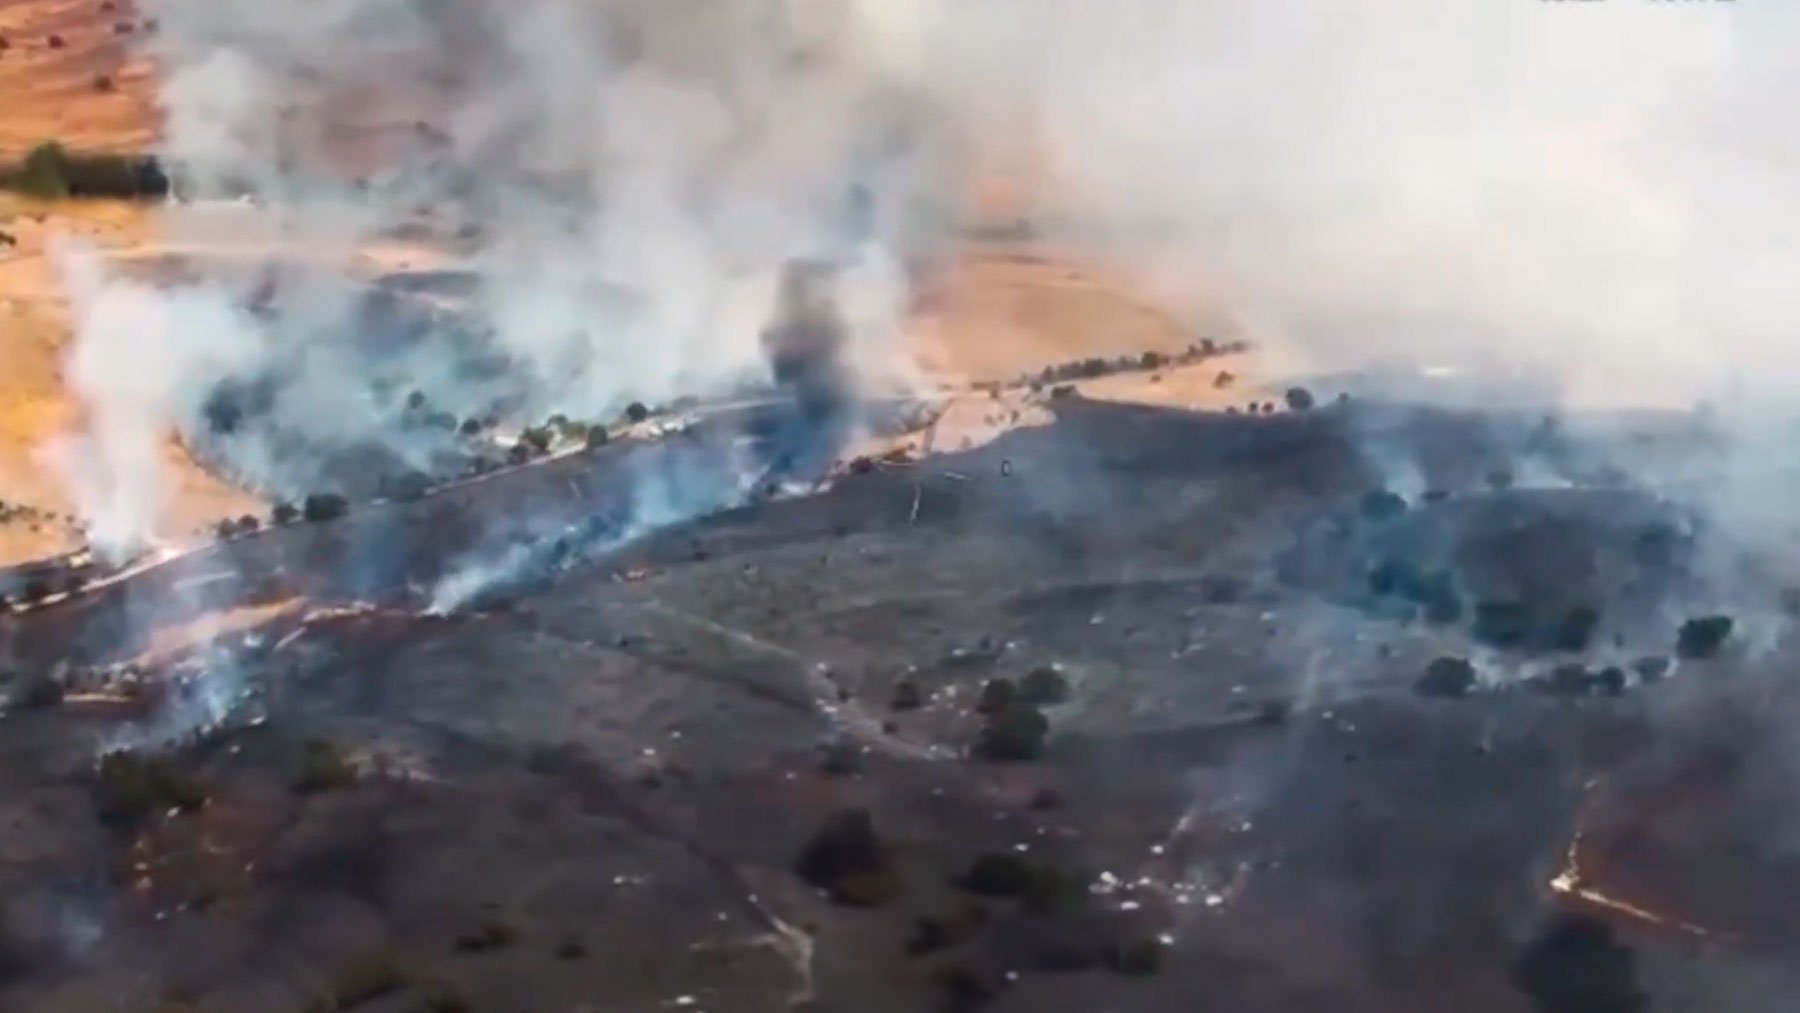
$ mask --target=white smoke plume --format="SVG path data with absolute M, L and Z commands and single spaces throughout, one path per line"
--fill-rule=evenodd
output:
M 1717 392 L 1730 377 L 1761 385 L 1775 375 L 1797 376 L 1796 297 L 1788 281 L 1800 268 L 1800 191 L 1790 177 L 1797 144 L 1781 107 L 1800 77 L 1789 54 L 1800 37 L 1800 12 L 1776 4 L 1389 0 L 1365 5 L 1319 0 L 1271 4 L 1002 0 L 977 6 L 984 31 L 968 48 L 1004 47 L 1008 23 L 1020 26 L 1024 61 L 982 61 L 1034 117 L 1075 210 L 1122 234 L 1120 247 L 1182 257 L 1258 333 L 1312 363 L 1336 366 L 1382 356 L 1528 367 L 1548 372 L 1571 400 L 1679 401 Z
M 94 418 L 87 445 L 66 456 L 100 542 L 126 548 L 150 536 L 163 495 L 157 444 L 172 430 L 201 437 L 252 412 L 272 425 L 233 436 L 224 463 L 238 476 L 284 498 L 330 488 L 333 453 L 371 441 L 408 466 L 428 471 L 435 444 L 392 431 L 409 389 L 427 392 L 434 408 L 526 426 L 553 414 L 604 420 L 629 403 L 722 392 L 767 376 L 759 334 L 770 316 L 782 265 L 797 259 L 835 261 L 853 363 L 872 384 L 906 377 L 895 340 L 909 277 L 954 216 L 956 127 L 853 9 L 841 3 L 576 0 L 329 0 L 281 15 L 252 0 L 227 0 L 206 10 L 152 1 L 167 126 L 161 155 L 192 203 L 173 203 L 162 217 L 170 248 L 191 258 L 203 280 L 158 287 L 84 267 L 69 276 L 79 312 L 72 372 Z M 376 288 L 384 271 L 411 267 L 423 297 Z M 158 360 L 147 373 L 114 352 L 126 345 Z M 256 207 L 221 207 L 244 194 Z
M 1141 261 L 1225 307 L 1286 363 L 1320 369 L 1398 359 L 1533 376 L 1561 402 L 1678 404 L 1757 391 L 1785 401 L 1800 370 L 1795 278 L 1800 274 L 1800 190 L 1790 180 L 1798 146 L 1782 104 L 1799 83 L 1800 12 L 1763 0 L 1556 3 L 1545 0 L 1295 0 L 1277 5 L 1201 0 L 518 0 L 327 0 L 279 10 L 254 0 L 193 5 L 157 0 L 168 161 L 197 193 L 256 192 L 283 248 L 308 250 L 312 264 L 283 263 L 272 309 L 236 339 L 278 354 L 355 324 L 355 287 L 320 282 L 322 269 L 376 239 L 422 223 L 453 237 L 439 266 L 479 276 L 462 309 L 478 333 L 528 378 L 528 410 L 594 416 L 628 401 L 720 390 L 762 373 L 756 339 L 782 262 L 864 254 L 851 279 L 857 356 L 896 348 L 908 270 L 927 264 L 958 214 L 970 146 L 1029 138 L 1055 206 L 1045 219 Z M 354 428 L 385 418 L 353 385 L 325 382 L 359 365 L 324 347 L 294 359 L 322 378 L 303 414 Z M 426 346 L 404 368 L 447 388 L 460 381 Z M 207 242 L 217 229 L 190 208 L 172 211 L 171 234 Z M 82 343 L 104 342 L 105 317 L 85 314 Z M 171 354 L 239 356 L 194 346 Z

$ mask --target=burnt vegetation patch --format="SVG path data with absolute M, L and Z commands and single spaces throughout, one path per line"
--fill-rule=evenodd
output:
M 171 755 L 116 751 L 102 757 L 92 779 L 92 795 L 97 814 L 104 824 L 126 830 L 154 816 L 168 812 L 192 812 L 202 807 L 208 799 L 208 787 L 199 774 Z

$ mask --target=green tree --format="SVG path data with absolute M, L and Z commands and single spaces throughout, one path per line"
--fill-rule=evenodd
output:
M 18 190 L 31 196 L 47 199 L 65 198 L 69 196 L 69 187 L 67 179 L 68 156 L 62 146 L 54 141 L 48 141 L 37 146 L 28 153 L 21 166 L 14 184 Z

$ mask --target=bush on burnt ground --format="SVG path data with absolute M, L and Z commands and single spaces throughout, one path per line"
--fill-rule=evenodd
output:
M 333 520 L 343 516 L 348 512 L 348 502 L 343 496 L 329 493 L 307 495 L 303 502 L 302 515 L 309 522 L 323 522 Z
M 1035 871 L 1031 863 L 1023 855 L 1007 852 L 996 852 L 979 855 L 958 881 L 961 888 L 980 896 L 996 898 L 1021 897 L 1028 889 Z
M 1630 948 L 1618 942 L 1610 925 L 1598 919 L 1581 915 L 1565 915 L 1559 917 L 1524 950 L 1511 969 L 1512 983 L 1543 1013 L 1642 1013 L 1649 1008 L 1648 998 L 1638 987 L 1635 955 Z
M 434 483 L 430 476 L 420 471 L 409 470 L 391 475 L 383 475 L 378 482 L 378 490 L 380 495 L 398 502 L 411 502 L 421 499 L 429 493 Z
M 199 808 L 206 802 L 206 788 L 198 776 L 182 767 L 172 757 L 117 751 L 108 754 L 101 759 L 93 786 L 93 796 L 100 819 L 109 825 L 129 827 L 157 813 L 170 810 L 191 811 Z
M 1578 603 L 1566 611 L 1551 634 L 1551 646 L 1557 650 L 1574 652 L 1585 651 L 1590 644 L 1601 617 L 1600 611 L 1592 605 Z
M 1049 666 L 1041 666 L 1030 671 L 1021 681 L 1018 688 L 1018 699 L 1025 703 L 1041 706 L 1057 705 L 1067 702 L 1070 696 L 1069 680 L 1056 668 Z
M 907 679 L 900 679 L 894 686 L 889 706 L 892 711 L 901 712 L 918 710 L 924 703 L 924 695 L 917 683 Z
M 1477 642 L 1499 648 L 1514 648 L 1526 646 L 1531 640 L 1536 621 L 1533 610 L 1524 602 L 1505 600 L 1490 600 L 1476 603 L 1471 635 Z
M 1626 687 L 1626 675 L 1623 669 L 1616 666 L 1609 666 L 1599 669 L 1590 669 L 1580 664 L 1572 663 L 1555 666 L 1547 677 L 1536 681 L 1537 688 L 1550 695 L 1567 697 L 1608 696 L 1616 697 L 1623 694 Z
M 811 886 L 826 893 L 834 902 L 850 906 L 875 907 L 894 899 L 900 892 L 899 873 L 893 857 L 877 836 L 870 811 L 858 808 L 840 811 L 828 818 L 804 848 L 794 867 L 795 874 Z
M 1466 659 L 1446 656 L 1433 660 L 1414 684 L 1414 691 L 1421 696 L 1436 698 L 1460 698 L 1465 696 L 1475 687 L 1476 677 L 1474 668 Z
M 1667 675 L 1673 664 L 1668 657 L 1660 656 L 1647 656 L 1635 660 L 1631 666 L 1641 683 L 1654 683 L 1659 681 Z
M 984 684 L 975 705 L 975 710 L 979 713 L 987 715 L 997 714 L 1012 704 L 1018 695 L 1018 687 L 1010 679 L 998 678 L 990 680 Z
M 1291 387 L 1285 393 L 1285 402 L 1290 410 L 1298 412 L 1308 411 L 1315 406 L 1315 399 L 1311 392 L 1303 387 Z
M 349 786 L 355 782 L 357 776 L 355 768 L 336 744 L 324 739 L 311 739 L 303 745 L 290 786 L 298 794 L 313 794 Z
M 517 941 L 518 932 L 511 924 L 500 918 L 490 916 L 473 929 L 458 935 L 452 943 L 457 951 L 467 953 L 483 953 L 505 948 Z
M 1158 939 L 1143 938 L 1114 944 L 1107 949 L 1106 960 L 1108 968 L 1117 974 L 1128 976 L 1151 976 L 1161 972 L 1166 948 Z
M 1024 702 L 1013 702 L 998 712 L 990 715 L 974 746 L 974 754 L 977 758 L 991 762 L 1028 762 L 1042 758 L 1049 729 L 1048 719 L 1035 707 Z
M 1727 616 L 1716 615 L 1690 619 L 1681 626 L 1677 639 L 1677 653 L 1681 658 L 1694 659 L 1710 658 L 1717 655 L 1731 636 L 1734 626 L 1734 620 Z
M 1453 576 L 1446 570 L 1427 571 L 1417 563 L 1400 557 L 1391 557 L 1381 561 L 1370 573 L 1368 580 L 1370 591 L 1377 595 L 1398 597 L 1421 607 L 1428 622 L 1441 625 L 1457 621 L 1463 614 L 1463 604 Z
M 1394 493 L 1385 489 L 1375 489 L 1365 494 L 1360 501 L 1360 511 L 1365 519 L 1378 522 L 1389 520 L 1404 514 L 1407 508 L 1405 499 Z
M 155 158 L 112 154 L 71 154 L 59 142 L 49 141 L 37 146 L 16 165 L 0 169 L 0 187 L 42 199 L 83 198 L 114 198 L 129 199 L 158 198 L 169 194 L 170 182 Z

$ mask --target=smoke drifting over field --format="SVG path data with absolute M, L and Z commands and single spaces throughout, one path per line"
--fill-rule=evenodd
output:
M 1800 14 L 1768 3 L 1650 3 L 1432 2 L 1240 4 L 1021 2 L 981 5 L 987 19 L 1030 25 L 1032 58 L 1014 80 L 1045 131 L 1073 192 L 1071 206 L 1097 205 L 1113 226 L 1140 225 L 1139 246 L 1160 238 L 1197 268 L 1256 331 L 1312 362 L 1337 366 L 1378 356 L 1535 370 L 1572 401 L 1686 403 L 1733 381 L 1759 387 L 1800 364 L 1792 334 L 1800 305 L 1787 280 L 1800 271 L 1800 192 L 1790 179 L 1796 145 L 1779 109 L 1800 78 L 1787 54 L 1800 34 Z
M 1791 278 L 1800 274 L 1800 200 L 1783 171 L 1797 153 L 1778 104 L 1800 83 L 1787 54 L 1800 31 L 1800 14 L 1763 2 L 1659 4 L 1394 0 L 1378 5 L 1056 0 L 612 0 L 608 1 L 336 0 L 277 11 L 252 0 L 153 4 L 168 117 L 165 157 L 199 195 L 250 190 L 268 201 L 285 243 L 320 256 L 315 265 L 426 216 L 460 251 L 444 266 L 477 276 L 455 329 L 414 323 L 408 340 L 371 338 L 364 295 L 323 268 L 295 263 L 172 297 L 151 319 L 194 313 L 208 325 L 157 354 L 195 360 L 123 382 L 105 375 L 140 358 L 91 354 L 120 326 L 93 309 L 83 315 L 84 393 L 100 405 L 133 388 L 131 422 L 97 429 L 114 515 L 147 509 L 146 436 L 156 417 L 188 428 L 205 408 L 190 378 L 228 362 L 249 379 L 283 380 L 267 411 L 308 429 L 371 430 L 392 419 L 392 408 L 362 382 L 371 372 L 420 386 L 449 411 L 599 416 L 629 401 L 722 390 L 766 375 L 758 344 L 782 264 L 801 257 L 843 261 L 839 292 L 865 378 L 890 376 L 910 269 L 927 263 L 957 218 L 972 146 L 1031 136 L 1056 205 L 1044 224 L 1103 238 L 1226 308 L 1287 362 L 1309 369 L 1391 360 L 1482 367 L 1481 390 L 1513 392 L 1519 374 L 1552 401 L 1676 404 L 1748 389 L 1780 397 L 1800 366 Z M 291 453 L 261 450 L 236 457 L 261 483 L 285 492 L 320 480 Z M 174 208 L 169 223 L 177 239 L 208 240 L 219 228 L 205 212 Z M 236 305 L 253 294 L 267 304 L 252 316 Z

